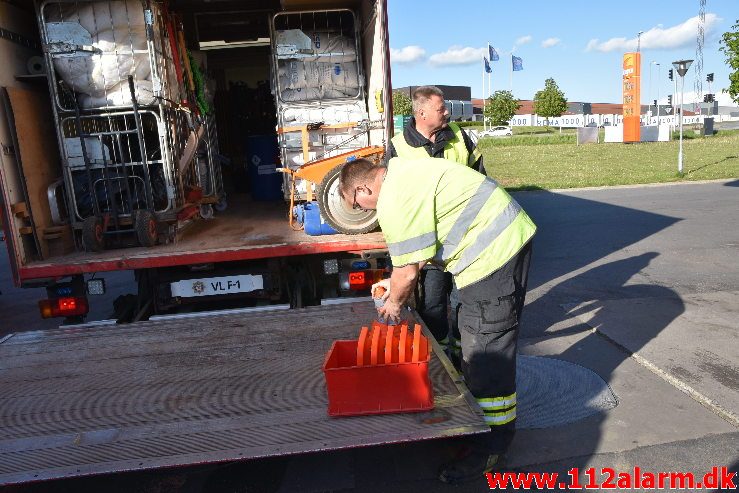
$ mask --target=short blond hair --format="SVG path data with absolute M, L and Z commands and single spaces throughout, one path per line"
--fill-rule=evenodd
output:
M 426 85 L 424 86 L 420 86 L 415 89 L 412 94 L 412 110 L 414 115 L 417 115 L 421 109 L 429 100 L 433 96 L 437 96 L 444 100 L 444 94 L 442 90 L 435 86 L 431 85 Z
M 344 199 L 351 195 L 357 187 L 374 179 L 374 177 L 377 171 L 384 168 L 385 166 L 364 158 L 359 158 L 345 164 L 341 171 L 339 179 L 339 192 Z

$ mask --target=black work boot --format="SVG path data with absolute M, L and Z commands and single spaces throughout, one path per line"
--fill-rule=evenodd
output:
M 471 481 L 478 479 L 482 480 L 485 473 L 502 470 L 500 469 L 505 463 L 505 454 L 491 454 L 477 449 L 467 448 L 465 452 L 449 463 L 441 466 L 439 470 L 439 478 L 442 482 L 454 485 Z

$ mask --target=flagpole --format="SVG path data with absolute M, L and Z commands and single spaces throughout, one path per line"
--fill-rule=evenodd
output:
M 485 71 L 484 58 L 483 56 L 482 73 L 482 88 L 483 110 L 483 130 L 486 130 L 485 109 L 486 107 L 485 90 Z
M 492 65 L 491 67 L 491 72 L 488 73 L 488 97 L 490 98 L 492 95 L 492 86 L 491 81 L 492 69 Z M 491 64 L 493 63 L 491 62 L 490 62 Z

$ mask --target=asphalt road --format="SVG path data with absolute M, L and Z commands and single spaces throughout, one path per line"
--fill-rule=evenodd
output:
M 572 468 L 611 467 L 617 471 L 685 471 L 702 475 L 714 466 L 727 466 L 736 471 L 739 461 L 739 260 L 739 180 L 720 182 L 525 193 L 516 196 L 540 227 L 535 241 L 528 296 L 521 329 L 520 353 L 569 361 L 594 371 L 607 382 L 619 402 L 615 408 L 564 426 L 519 430 L 510 453 L 509 466 L 516 471 L 565 473 Z M 451 440 L 261 460 L 217 466 L 93 478 L 23 487 L 20 491 L 286 491 L 408 492 L 413 491 L 487 491 L 484 479 L 456 488 L 437 483 L 435 470 L 457 443 Z M 0 298 L 0 320 L 19 320 L 26 327 L 37 326 L 31 311 L 19 314 L 15 311 L 34 305 L 33 294 L 8 288 L 6 270 L 0 270 L 3 294 Z M 117 287 L 126 288 L 125 278 Z
M 739 129 L 739 122 L 735 121 L 730 121 L 728 122 L 720 122 L 715 125 L 716 130 L 728 130 Z

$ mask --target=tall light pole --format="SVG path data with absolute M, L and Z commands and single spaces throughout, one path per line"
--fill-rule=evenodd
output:
M 694 60 L 680 60 L 672 63 L 673 66 L 680 77 L 681 81 L 680 94 L 679 115 L 679 124 L 680 128 L 679 141 L 678 168 L 679 173 L 683 173 L 683 109 L 684 87 L 684 77 L 693 61 Z
M 640 52 L 640 38 L 643 33 L 644 35 L 644 31 L 639 31 L 637 35 L 637 52 Z
M 652 66 L 656 63 L 655 61 L 651 61 L 649 65 L 649 71 L 648 94 L 648 114 L 651 115 L 652 113 L 651 107 L 652 107 L 651 89 L 652 85 Z M 648 120 L 648 124 L 651 124 L 651 117 L 649 122 Z
M 652 62 L 657 65 L 658 69 L 657 86 L 657 124 L 659 127 L 660 107 L 659 101 L 660 97 L 660 80 L 661 64 L 657 62 Z

